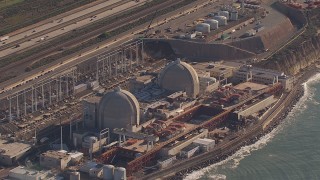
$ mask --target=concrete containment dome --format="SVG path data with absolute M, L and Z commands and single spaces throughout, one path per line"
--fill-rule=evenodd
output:
M 115 128 L 122 128 L 131 129 L 132 126 L 139 125 L 140 121 L 139 104 L 135 96 L 128 91 L 120 89 L 121 88 L 116 88 L 115 90 L 104 95 L 100 101 L 98 111 L 99 115 L 99 128 L 101 129 L 106 128 L 110 128 L 111 130 Z
M 181 62 L 179 58 L 177 60 L 168 64 L 162 71 L 159 76 L 158 82 L 160 87 L 161 87 L 167 90 L 174 91 L 185 91 L 188 96 L 191 97 L 196 97 L 199 93 L 199 81 L 197 73 L 192 66 L 184 62 Z

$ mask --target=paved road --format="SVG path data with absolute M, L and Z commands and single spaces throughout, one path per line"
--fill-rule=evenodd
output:
M 15 53 L 38 46 L 55 38 L 66 33 L 100 20 L 109 17 L 113 15 L 122 13 L 122 12 L 144 4 L 146 0 L 142 0 L 137 3 L 137 2 L 130 0 L 123 0 L 125 1 L 118 0 L 108 1 L 92 7 L 74 14 L 58 19 L 51 21 L 53 22 L 48 23 L 27 31 L 20 33 L 9 38 L 5 43 L 6 44 L 0 43 L 0 58 Z M 15 47 L 18 43 L 20 47 Z
M 146 28 L 149 23 L 146 23 L 133 29 L 129 32 L 126 32 L 114 37 L 118 41 L 114 41 L 114 39 L 111 39 L 105 42 L 100 43 L 79 52 L 63 58 L 52 63 L 34 70 L 26 73 L 10 80 L 0 84 L 1 88 L 9 87 L 13 87 L 22 82 L 20 81 L 25 81 L 30 78 L 37 76 L 43 71 L 47 71 L 54 68 L 56 72 L 60 72 L 84 61 L 92 60 L 93 59 L 100 54 L 104 53 L 110 49 L 119 45 L 122 43 L 140 36 L 132 33 L 134 32 L 138 32 Z M 14 89 L 5 93 L 0 94 L 0 100 L 15 92 L 18 92 L 24 88 L 36 83 L 45 78 L 47 78 L 53 75 L 51 73 L 42 77 L 41 77 Z M 154 21 L 153 26 L 157 26 L 157 22 L 163 21 L 169 17 L 175 16 L 180 13 L 180 9 L 171 13 L 157 17 L 158 21 Z M 208 2 L 205 0 L 200 0 L 185 7 L 192 8 L 196 5 L 201 3 Z M 61 65 L 60 62 L 65 62 Z M 81 54 L 81 56 L 78 55 Z

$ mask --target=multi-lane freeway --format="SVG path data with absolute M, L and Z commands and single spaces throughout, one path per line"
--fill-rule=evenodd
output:
M 97 46 L 91 47 L 77 54 L 63 58 L 63 60 L 49 64 L 45 66 L 24 74 L 18 77 L 1 84 L 0 95 L 0 100 L 15 92 L 22 90 L 24 86 L 35 83 L 40 80 L 47 77 L 53 76 L 52 72 L 57 73 L 63 70 L 73 66 L 89 59 L 96 58 L 96 56 L 103 53 L 107 50 L 105 48 L 110 48 L 118 45 L 126 41 L 132 40 L 135 36 L 132 32 L 125 32 L 116 37 L 117 40 L 111 39 L 108 41 L 101 43 Z M 136 20 L 140 17 L 145 16 L 149 14 L 153 14 L 156 9 L 162 9 L 172 5 L 178 3 L 178 1 L 168 1 L 166 2 L 140 12 L 129 17 L 125 17 L 125 18 L 113 23 L 107 25 L 101 29 L 95 30 L 85 35 L 85 37 L 78 37 L 71 41 L 66 42 L 54 47 L 47 49 L 27 58 L 20 62 L 14 63 L 12 66 L 16 67 L 21 66 L 24 62 L 33 61 L 38 57 L 42 57 L 55 51 L 57 48 L 66 46 L 71 45 L 87 38 L 98 35 L 102 31 L 110 30 L 125 23 Z M 146 28 L 146 25 L 142 25 L 134 29 L 131 31 L 138 32 Z M 194 9 L 194 4 L 208 3 L 204 0 L 190 4 L 189 8 Z M 168 19 L 172 18 L 176 18 L 179 12 L 175 12 L 165 19 L 169 20 Z M 152 27 L 156 26 L 160 22 L 160 20 L 152 24 Z M 5 71 L 6 68 L 2 68 L 1 70 Z M 198 6 L 199 9 L 201 6 Z M 6 67 L 11 68 L 13 67 Z
M 50 22 L 28 30 L 24 31 L 12 36 L 7 40 L 0 43 L 0 58 L 4 57 L 13 53 L 16 53 L 28 49 L 32 47 L 38 46 L 64 34 L 71 32 L 77 29 L 90 24 L 99 20 L 113 16 L 129 10 L 142 5 L 146 2 L 146 0 L 142 0 L 138 2 L 130 0 L 109 0 L 111 1 L 106 1 L 99 4 L 86 9 L 64 17 L 60 17 L 57 19 Z

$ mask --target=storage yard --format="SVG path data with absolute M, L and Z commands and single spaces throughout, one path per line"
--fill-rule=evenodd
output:
M 167 14 L 156 15 L 160 11 L 185 1 L 173 2 L 167 1 L 135 13 L 70 41 L 63 42 L 57 47 L 80 45 L 82 39 L 105 35 L 126 23 L 134 22 L 140 15 L 150 20 L 114 36 L 107 42 L 102 41 L 94 50 L 58 61 L 17 77 L 14 83 L 8 81 L 0 88 L 0 130 L 1 136 L 0 163 L 10 166 L 20 164 L 8 172 L 7 178 L 52 179 L 103 179 L 107 180 L 134 179 L 152 179 L 163 176 L 166 172 L 183 174 L 187 164 L 198 164 L 210 157 L 218 159 L 227 153 L 232 152 L 242 144 L 246 144 L 258 135 L 267 131 L 275 123 L 270 119 L 286 106 L 282 102 L 288 102 L 292 98 L 292 91 L 297 92 L 294 77 L 279 71 L 260 68 L 250 64 L 267 56 L 272 46 L 278 42 L 270 42 L 269 38 L 289 39 L 300 27 L 284 15 L 259 1 L 251 0 L 242 2 L 222 1 L 208 1 L 194 2 L 181 7 Z M 66 32 L 97 20 L 130 7 L 143 5 L 146 1 L 106 1 L 101 4 L 92 7 L 88 11 L 58 19 L 35 30 L 28 30 L 28 37 L 23 34 L 2 37 L 0 49 L 31 37 L 29 33 L 41 38 L 43 33 Z M 46 53 L 54 53 L 55 46 L 35 55 L 41 57 Z M 278 30 L 281 24 L 285 24 L 288 34 L 282 36 L 283 30 Z M 175 173 L 170 168 L 185 162 Z M 49 40 L 56 35 L 40 40 L 39 44 Z M 221 47 L 230 50 L 219 53 Z M 22 49 L 28 47 L 21 44 L 18 48 Z M 168 46 L 161 50 L 161 45 Z M 281 33 L 274 34 L 275 30 Z

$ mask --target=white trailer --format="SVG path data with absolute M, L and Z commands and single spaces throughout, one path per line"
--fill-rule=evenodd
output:
M 9 39 L 9 36 L 4 36 L 0 38 L 0 42 L 1 42 L 5 41 Z

